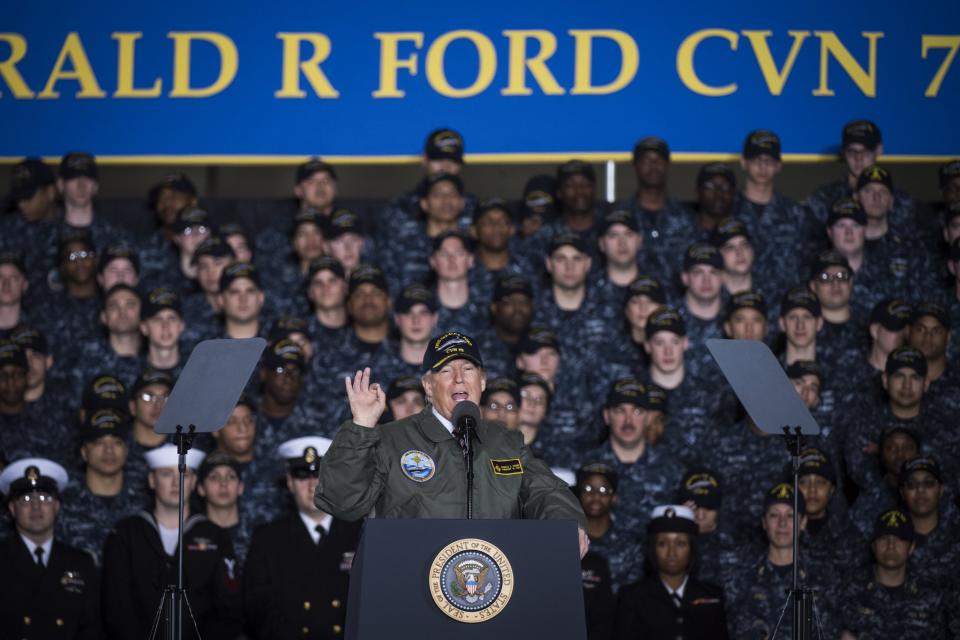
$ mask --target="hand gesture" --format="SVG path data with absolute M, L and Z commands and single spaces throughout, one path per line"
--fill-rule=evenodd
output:
M 386 397 L 385 392 L 378 383 L 371 383 L 371 371 L 369 367 L 357 372 L 352 380 L 348 375 L 344 380 L 353 422 L 361 426 L 372 428 L 377 424 L 386 407 Z

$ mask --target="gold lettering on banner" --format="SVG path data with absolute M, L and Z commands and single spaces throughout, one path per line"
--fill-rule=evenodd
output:
M 863 68 L 839 39 L 834 32 L 824 31 L 815 31 L 814 35 L 821 41 L 820 53 L 819 86 L 811 93 L 815 96 L 834 96 L 836 92 L 829 87 L 828 78 L 829 61 L 831 57 L 836 60 L 861 92 L 868 97 L 876 97 L 877 73 L 877 41 L 885 36 L 883 32 L 862 32 L 862 36 L 868 40 L 868 58 L 867 71 Z
M 702 81 L 696 72 L 694 64 L 694 56 L 699 45 L 705 40 L 712 38 L 719 38 L 727 41 L 732 51 L 738 50 L 739 36 L 736 32 L 724 29 L 711 28 L 698 31 L 688 35 L 681 44 L 677 53 L 676 66 L 679 77 L 686 87 L 695 93 L 710 97 L 720 97 L 735 93 L 738 88 L 737 82 L 719 86 L 709 85 Z
M 926 60 L 931 49 L 948 49 L 947 54 L 937 72 L 928 86 L 924 94 L 925 97 L 937 97 L 944 79 L 960 48 L 960 35 L 923 35 L 921 39 L 921 57 Z
M 547 66 L 545 62 L 555 54 L 557 47 L 557 40 L 554 34 L 545 30 L 504 30 L 503 34 L 509 39 L 508 71 L 508 86 L 499 92 L 505 96 L 525 96 L 532 95 L 533 91 L 526 83 L 526 72 L 528 71 L 545 95 L 562 95 L 566 92 L 559 84 L 553 74 Z M 528 57 L 527 40 L 536 40 L 540 50 L 532 57 Z
M 426 75 L 429 83 L 434 90 L 441 95 L 452 98 L 464 98 L 476 96 L 486 90 L 493 81 L 497 66 L 497 58 L 494 46 L 487 36 L 477 31 L 469 30 L 456 30 L 443 34 L 432 43 L 428 50 L 426 58 Z M 462 39 L 472 43 L 477 52 L 479 63 L 476 77 L 471 84 L 463 88 L 456 88 L 449 84 L 444 69 L 444 61 L 446 50 L 451 43 Z
M 795 63 L 803 42 L 811 35 L 809 31 L 788 31 L 788 35 L 794 40 L 782 68 L 778 70 L 771 53 L 767 39 L 772 35 L 772 31 L 755 31 L 743 30 L 742 35 L 748 39 L 752 47 L 757 61 L 771 95 L 777 96 L 781 95 Z
M 49 99 L 55 99 L 60 97 L 60 93 L 56 89 L 56 84 L 63 80 L 76 80 L 79 85 L 79 90 L 74 96 L 78 98 L 103 98 L 107 95 L 101 88 L 97 80 L 78 33 L 72 31 L 66 37 L 53 68 L 42 91 L 38 94 L 36 98 Z M 70 69 L 65 68 L 69 62 Z
M 150 88 L 136 88 L 134 76 L 135 64 L 135 51 L 136 41 L 142 38 L 142 32 L 116 32 L 111 34 L 112 38 L 117 41 L 118 51 L 117 88 L 113 94 L 114 98 L 151 98 L 160 96 L 162 89 L 162 82 L 161 78 L 156 78 Z
M 589 30 L 573 29 L 567 32 L 574 37 L 575 45 L 574 84 L 570 91 L 570 95 L 606 95 L 616 93 L 628 85 L 635 78 L 639 64 L 639 51 L 635 40 L 628 34 L 620 30 L 600 29 Z M 619 72 L 613 81 L 605 85 L 592 85 L 592 58 L 593 42 L 597 39 L 610 39 L 619 47 L 621 56 Z
M 406 69 L 412 77 L 417 75 L 418 67 L 418 55 L 415 51 L 405 58 L 399 58 L 399 42 L 411 42 L 416 49 L 422 49 L 425 35 L 421 32 L 380 32 L 373 35 L 380 43 L 379 87 L 371 95 L 376 98 L 403 98 L 407 94 L 398 88 L 398 81 L 397 74 L 400 69 Z
M 168 97 L 181 98 L 203 98 L 215 95 L 226 89 L 232 82 L 237 74 L 239 59 L 236 44 L 226 35 L 215 32 L 168 32 L 168 37 L 174 41 L 174 72 L 172 89 Z M 198 41 L 210 43 L 218 50 L 220 66 L 217 79 L 207 87 L 191 87 L 191 55 L 193 43 Z
M 323 33 L 290 33 L 283 32 L 275 34 L 283 43 L 282 88 L 273 94 L 278 98 L 303 98 L 307 95 L 300 85 L 300 74 L 306 78 L 318 98 L 337 98 L 340 94 L 332 85 L 320 66 L 324 62 L 328 59 L 332 51 L 331 39 Z M 313 46 L 313 54 L 307 61 L 301 61 L 300 55 L 303 42 Z
M 14 98 L 22 99 L 33 98 L 35 94 L 26 83 L 16 66 L 25 56 L 27 52 L 27 41 L 21 34 L 13 33 L 0 33 L 0 43 L 6 43 L 10 48 L 10 55 L 4 60 L 0 60 L 0 76 L 9 88 Z

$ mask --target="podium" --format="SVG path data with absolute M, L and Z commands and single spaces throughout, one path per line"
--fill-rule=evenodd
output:
M 586 640 L 586 630 L 576 521 L 549 520 L 495 520 L 381 519 L 367 519 L 351 572 L 345 634 L 348 640 L 395 640 L 399 637 L 441 638 L 446 637 L 488 639 L 511 632 L 510 637 L 548 637 L 554 640 Z M 528 632 L 535 635 L 519 635 L 515 632 Z

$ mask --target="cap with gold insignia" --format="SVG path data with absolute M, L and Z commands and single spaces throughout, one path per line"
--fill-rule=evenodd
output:
M 525 183 L 522 202 L 521 217 L 526 218 L 537 215 L 547 218 L 551 217 L 556 213 L 555 204 L 556 181 L 554 177 L 549 175 L 538 175 L 531 178 Z
M 52 169 L 38 157 L 26 158 L 14 166 L 11 173 L 11 179 L 9 199 L 14 202 L 21 200 L 28 200 L 34 196 L 39 189 L 56 183 Z
M 529 328 L 527 332 L 516 346 L 517 353 L 524 354 L 536 354 L 540 349 L 549 348 L 559 353 L 560 351 L 559 339 L 555 332 L 548 328 L 534 326 Z
M 828 216 L 826 226 L 832 227 L 841 220 L 848 219 L 852 220 L 861 226 L 865 226 L 867 222 L 866 214 L 858 201 L 846 196 L 842 196 L 833 202 Z
M 667 142 L 661 138 L 656 136 L 649 136 L 640 140 L 635 144 L 632 155 L 634 165 L 648 152 L 652 152 L 659 156 L 664 160 L 670 162 L 670 150 Z
M 785 483 L 780 483 L 771 488 L 766 494 L 764 498 L 763 512 L 765 513 L 770 506 L 777 504 L 786 504 L 792 508 L 794 505 L 794 490 L 791 484 Z M 799 515 L 805 514 L 805 500 L 802 492 L 798 494 Z
M 903 464 L 900 475 L 900 480 L 901 486 L 905 484 L 909 481 L 912 474 L 919 472 L 925 472 L 930 474 L 937 482 L 942 484 L 943 479 L 940 465 L 936 459 L 930 456 L 921 456 Z
M 686 335 L 686 325 L 684 320 L 676 310 L 666 306 L 662 306 L 653 311 L 648 318 L 646 326 L 646 337 L 649 341 L 657 332 L 666 331 L 682 337 Z
M 921 378 L 926 377 L 928 368 L 926 359 L 922 353 L 918 349 L 908 346 L 902 346 L 893 350 L 887 357 L 884 370 L 886 375 L 890 375 L 904 368 L 909 368 L 914 370 Z
M 361 219 L 357 214 L 345 208 L 336 210 L 330 215 L 325 232 L 328 240 L 334 240 L 349 233 L 362 237 Z
M 431 132 L 426 139 L 425 148 L 425 156 L 430 160 L 440 160 L 449 159 L 463 165 L 464 143 L 462 136 L 457 132 L 449 128 L 441 128 Z
M 799 462 L 798 477 L 802 477 L 808 475 L 818 475 L 826 479 L 835 485 L 836 483 L 836 473 L 828 455 L 824 450 L 816 447 L 806 447 L 801 451 Z
M 895 332 L 900 331 L 907 327 L 911 320 L 913 310 L 911 305 L 906 301 L 899 299 L 885 299 L 875 305 L 870 316 L 870 324 L 877 323 L 889 331 Z
M 82 407 L 89 412 L 101 408 L 113 408 L 126 413 L 129 409 L 129 400 L 126 387 L 118 377 L 107 373 L 101 373 L 91 378 L 85 386 L 82 395 Z
M 86 152 L 74 151 L 63 156 L 59 167 L 59 174 L 61 179 L 68 180 L 79 177 L 87 177 L 98 181 L 98 168 L 94 156 Z
M 103 408 L 90 413 L 78 429 L 80 443 L 84 444 L 96 441 L 105 436 L 113 436 L 125 442 L 127 441 L 130 432 L 129 415 L 112 408 Z
M 179 315 L 182 314 L 181 300 L 179 294 L 171 288 L 162 286 L 153 289 L 147 293 L 141 301 L 142 309 L 141 316 L 143 320 L 147 320 L 164 310 L 171 309 Z
M 665 533 L 686 533 L 692 536 L 699 534 L 693 510 L 683 505 L 662 505 L 654 508 L 647 529 L 648 534 Z
M 7 495 L 10 500 L 14 500 L 23 495 L 34 492 L 44 493 L 55 496 L 59 496 L 60 491 L 66 487 L 68 479 L 65 469 L 59 464 L 48 459 L 40 458 L 25 458 L 14 462 L 7 466 L 0 475 L 0 493 Z
M 226 466 L 232 469 L 236 474 L 238 478 L 242 479 L 242 468 L 240 463 L 223 451 L 215 450 L 205 457 L 199 468 L 198 477 L 198 481 L 202 483 L 213 470 L 221 466 Z
M 786 367 L 785 372 L 788 378 L 792 380 L 802 379 L 805 375 L 814 375 L 822 384 L 824 380 L 822 368 L 814 361 L 810 360 L 797 360 Z
M 857 193 L 866 186 L 874 183 L 884 185 L 892 194 L 893 188 L 892 176 L 886 169 L 877 165 L 873 165 L 864 169 L 861 173 L 857 181 Z
M 288 338 L 284 338 L 270 345 L 262 356 L 262 368 L 269 370 L 283 368 L 289 365 L 294 366 L 302 372 L 306 366 L 306 362 L 303 351 L 299 344 Z
M 420 378 L 416 376 L 403 376 L 393 379 L 388 387 L 386 394 L 387 401 L 393 400 L 398 398 L 407 392 L 412 391 L 424 396 L 424 392 Z
M 9 338 L 24 350 L 30 350 L 42 354 L 49 354 L 49 346 L 44 334 L 35 327 L 25 323 L 21 323 L 10 329 Z
M 144 453 L 144 457 L 147 463 L 148 467 L 152 470 L 163 468 L 177 467 L 179 462 L 178 451 L 177 446 L 171 443 L 167 443 Z M 186 466 L 196 472 L 206 455 L 203 451 L 196 449 L 190 449 L 186 455 Z
M 609 388 L 605 404 L 605 408 L 612 408 L 624 404 L 632 404 L 638 408 L 642 406 L 644 397 L 646 392 L 645 385 L 636 378 L 628 377 L 618 379 L 613 382 Z
M 489 400 L 492 394 L 500 392 L 510 395 L 515 405 L 518 409 L 521 401 L 520 389 L 517 383 L 514 379 L 505 377 L 497 377 L 488 380 L 486 387 L 481 396 L 481 403 L 486 404 Z
M 697 507 L 714 510 L 719 510 L 721 506 L 722 494 L 722 485 L 718 474 L 708 468 L 694 468 L 687 472 L 682 480 L 681 487 L 678 497 L 679 502 L 693 501 Z
M 639 296 L 645 296 L 653 302 L 661 304 L 666 304 L 666 294 L 661 282 L 655 278 L 651 276 L 640 274 L 629 284 L 624 301 L 625 306 L 633 298 Z
M 348 284 L 348 296 L 352 296 L 361 285 L 369 284 L 389 295 L 389 289 L 386 276 L 382 269 L 378 266 L 367 263 L 361 263 L 351 272 Z
M 433 291 L 425 285 L 421 283 L 414 283 L 405 287 L 397 297 L 394 304 L 394 314 L 408 314 L 417 305 L 424 305 L 430 313 L 436 313 L 439 307 L 439 303 Z
M 304 436 L 289 440 L 279 445 L 278 450 L 278 455 L 286 460 L 288 471 L 292 477 L 300 479 L 317 476 L 319 472 L 319 460 L 327 451 L 332 443 L 331 439 L 319 436 Z
M 256 267 L 253 263 L 243 262 L 235 262 L 225 268 L 221 274 L 219 285 L 221 293 L 229 288 L 234 281 L 243 278 L 250 280 L 259 291 L 261 288 L 260 279 L 258 271 Z
M 608 483 L 615 494 L 617 490 L 619 477 L 616 471 L 610 466 L 604 463 L 598 462 L 594 462 L 583 465 L 576 471 L 577 487 L 582 489 L 589 477 L 595 475 L 603 477 Z
M 950 315 L 944 305 L 938 302 L 930 301 L 922 301 L 915 306 L 911 321 L 912 324 L 917 322 L 920 318 L 927 317 L 931 317 L 939 322 L 944 329 L 950 332 L 951 326 L 951 320 Z
M 430 372 L 438 370 L 451 361 L 458 359 L 465 359 L 482 368 L 483 364 L 479 349 L 474 340 L 465 334 L 458 332 L 447 332 L 430 341 L 424 356 L 423 365 L 423 371 Z
M 899 509 L 891 509 L 880 514 L 875 523 L 872 540 L 876 540 L 885 536 L 892 535 L 908 542 L 913 542 L 915 539 L 915 532 L 911 517 L 907 511 Z
M 28 370 L 28 365 L 26 355 L 23 349 L 14 341 L 7 339 L 0 339 L 0 368 L 9 364 L 24 370 Z
M 733 294 L 728 301 L 726 309 L 726 317 L 729 321 L 736 312 L 745 309 L 752 309 L 758 312 L 765 318 L 767 314 L 767 306 L 763 294 L 758 291 L 747 290 Z
M 308 179 L 317 173 L 322 172 L 328 173 L 333 180 L 337 180 L 337 175 L 334 167 L 319 158 L 315 157 L 298 166 L 295 176 L 295 183 L 298 184 Z
M 209 215 L 205 210 L 198 207 L 192 207 L 181 211 L 177 218 L 173 223 L 171 227 L 175 234 L 186 235 L 189 228 L 191 234 L 209 232 L 211 228 L 209 219 Z
M 577 159 L 572 159 L 560 165 L 557 170 L 557 180 L 558 186 L 575 176 L 582 176 L 594 184 L 596 181 L 596 173 L 594 167 L 589 163 L 585 161 Z
M 723 258 L 716 246 L 707 242 L 695 242 L 689 246 L 685 252 L 683 270 L 690 271 L 694 266 L 701 265 L 711 266 L 719 270 L 724 268 Z
M 743 157 L 748 160 L 756 158 L 763 155 L 767 155 L 777 161 L 781 160 L 781 143 L 777 134 L 769 130 L 756 130 L 748 134 L 743 146 Z
M 882 141 L 881 133 L 877 125 L 868 120 L 855 120 L 845 125 L 842 134 L 842 147 L 845 148 L 851 144 L 861 144 L 869 150 L 874 150 Z
M 735 238 L 738 237 L 743 237 L 749 242 L 750 238 L 748 229 L 743 221 L 739 219 L 730 217 L 720 221 L 710 235 L 710 242 L 719 249 Z

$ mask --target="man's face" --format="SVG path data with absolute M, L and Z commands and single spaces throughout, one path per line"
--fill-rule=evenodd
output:
M 240 262 L 248 263 L 253 261 L 253 255 L 246 237 L 240 233 L 234 233 L 225 236 L 223 239 L 233 250 L 236 260 Z
M 820 399 L 821 383 L 818 377 L 812 374 L 807 374 L 797 378 L 791 378 L 791 382 L 807 409 L 813 411 L 820 403 Z
M 202 255 L 197 260 L 197 282 L 204 293 L 209 294 L 217 294 L 219 290 L 220 278 L 224 269 L 235 260 L 229 256 L 220 256 Z
M 163 349 L 171 349 L 177 346 L 179 338 L 184 328 L 184 324 L 179 314 L 174 309 L 163 309 L 152 316 L 142 321 L 140 325 L 142 334 L 147 338 L 151 346 Z
M 96 253 L 92 248 L 81 242 L 71 242 L 64 247 L 61 253 L 60 267 L 64 280 L 72 284 L 85 285 L 94 280 L 96 276 L 96 269 L 95 265 Z
M 558 248 L 546 258 L 546 268 L 551 277 L 554 286 L 568 290 L 580 288 L 584 285 L 591 266 L 591 258 L 586 254 L 569 245 L 565 245 Z
M 516 430 L 519 426 L 519 408 L 518 404 L 509 393 L 502 391 L 498 391 L 489 395 L 487 402 L 481 405 L 482 418 L 486 420 L 490 420 L 502 422 L 510 430 Z
M 910 325 L 908 336 L 909 344 L 921 352 L 928 361 L 940 359 L 944 356 L 949 339 L 949 333 L 943 325 L 931 316 L 922 316 Z
M 604 408 L 603 413 L 604 422 L 609 427 L 611 440 L 624 447 L 630 448 L 639 444 L 644 438 L 647 412 L 642 408 L 632 403 L 622 403 L 611 407 Z
M 688 338 L 668 331 L 659 331 L 652 337 L 648 337 L 644 347 L 650 357 L 652 366 L 663 374 L 670 374 L 679 370 L 683 365 L 684 354 L 688 346 Z
M 429 264 L 437 275 L 438 280 L 462 280 L 467 278 L 469 270 L 474 266 L 474 256 L 465 247 L 459 238 L 451 237 L 445 239 L 437 250 L 429 257 Z
M 81 208 L 89 206 L 96 195 L 100 186 L 97 181 L 91 178 L 84 176 L 80 176 L 65 180 L 58 181 L 65 202 L 68 206 Z
M 53 358 L 52 356 L 30 348 L 25 348 L 24 352 L 26 356 L 28 366 L 27 375 L 27 385 L 28 389 L 36 389 L 45 382 L 47 373 L 53 367 Z
M 854 178 L 858 178 L 864 169 L 875 164 L 878 157 L 882 151 L 882 145 L 878 145 L 876 149 L 872 150 L 860 143 L 850 143 L 843 148 L 843 158 L 849 174 Z
M 169 396 L 170 390 L 163 384 L 151 384 L 138 391 L 130 402 L 130 409 L 136 421 L 140 422 L 152 429 L 155 425 Z
M 717 175 L 712 177 L 697 188 L 700 211 L 714 219 L 722 219 L 730 216 L 734 195 L 734 189 L 727 179 Z
M 378 287 L 370 283 L 364 283 L 359 285 L 349 297 L 347 301 L 347 310 L 350 316 L 357 325 L 374 327 L 379 326 L 387 321 L 390 303 L 387 293 Z
M 857 198 L 869 219 L 883 219 L 892 211 L 894 203 L 894 199 L 893 195 L 886 185 L 879 183 L 869 183 L 857 192 Z
M 474 234 L 479 245 L 487 250 L 497 252 L 506 250 L 510 240 L 515 232 L 515 226 L 509 215 L 501 209 L 493 209 L 486 212 L 474 225 Z
M 52 212 L 56 204 L 57 190 L 55 185 L 49 185 L 47 186 L 38 188 L 30 198 L 19 200 L 16 202 L 16 206 L 28 222 L 35 222 L 39 221 Z
M 436 223 L 449 225 L 457 221 L 464 208 L 464 200 L 454 184 L 448 180 L 441 180 L 432 187 L 426 197 L 420 199 L 420 206 L 428 219 Z
M 217 440 L 219 448 L 229 455 L 236 458 L 242 458 L 252 454 L 256 435 L 256 416 L 248 406 L 240 404 L 234 408 L 226 424 L 219 432 L 215 432 L 214 436 Z
M 898 476 L 903 464 L 918 457 L 919 453 L 918 445 L 914 439 L 903 433 L 897 432 L 888 436 L 884 441 L 881 450 L 881 462 L 883 467 L 886 472 L 894 476 Z
M 256 320 L 259 316 L 265 300 L 263 291 L 249 278 L 236 278 L 219 295 L 225 318 L 240 323 L 247 323 Z
M 824 477 L 816 474 L 806 474 L 798 480 L 800 490 L 805 499 L 807 516 L 811 518 L 817 518 L 825 514 L 828 503 L 834 492 L 834 484 Z
M 210 471 L 198 488 L 198 493 L 205 498 L 208 504 L 217 508 L 230 508 L 236 506 L 239 499 L 243 492 L 244 487 L 242 482 L 234 469 L 226 465 L 221 465 Z
M 403 340 L 414 343 L 422 343 L 428 340 L 432 334 L 438 322 L 438 314 L 430 311 L 426 304 L 415 304 L 408 312 L 395 314 L 395 322 Z
M 960 176 L 956 176 L 949 180 L 942 190 L 942 194 L 944 203 L 947 207 L 956 202 L 960 201 Z M 960 224 L 960 220 L 957 220 L 959 226 Z
M 81 449 L 81 455 L 88 468 L 101 475 L 112 476 L 122 473 L 128 454 L 128 448 L 125 440 L 113 435 L 105 435 L 93 441 L 85 443 Z
M 634 162 L 634 170 L 639 185 L 643 188 L 660 189 L 664 187 L 666 183 L 669 162 L 656 152 L 652 151 L 646 151 Z
M 661 574 L 669 576 L 680 576 L 685 574 L 689 565 L 691 552 L 689 535 L 685 533 L 668 532 L 655 533 L 654 548 L 657 569 Z
M 178 507 L 179 495 L 179 475 L 176 467 L 164 467 L 151 470 L 148 476 L 148 485 L 155 493 L 156 504 L 167 509 L 174 509 Z M 196 472 L 188 467 L 184 477 L 184 489 L 186 497 L 193 492 L 196 481 Z
M 888 354 L 906 343 L 908 330 L 905 326 L 903 329 L 895 331 L 888 329 L 879 323 L 872 323 L 870 327 L 871 336 L 881 351 Z
M 281 367 L 261 369 L 264 393 L 273 398 L 280 404 L 289 405 L 294 403 L 302 385 L 302 372 L 298 366 L 288 364 Z
M 0 305 L 14 305 L 19 304 L 27 287 L 27 280 L 18 268 L 11 264 L 2 264 L 0 267 Z
M 398 397 L 389 401 L 389 407 L 395 420 L 400 420 L 418 413 L 424 409 L 425 405 L 424 395 L 417 391 L 409 390 L 404 392 Z
M 423 375 L 422 382 L 427 398 L 442 416 L 452 420 L 453 410 L 457 402 L 468 400 L 479 405 L 482 393 L 486 386 L 486 375 L 481 369 L 471 362 L 463 358 L 459 358 L 448 362 L 438 370 Z
M 912 554 L 914 547 L 913 543 L 902 539 L 894 535 L 885 535 L 874 540 L 871 546 L 878 566 L 890 571 L 898 571 L 906 566 L 909 556 Z
M 804 308 L 796 308 L 790 310 L 786 315 L 781 317 L 779 322 L 781 330 L 785 333 L 788 343 L 798 349 L 809 347 L 815 340 L 818 332 L 822 326 L 822 319 L 815 316 L 808 310 Z
M 304 478 L 296 478 L 289 474 L 287 476 L 287 486 L 294 500 L 296 506 L 299 512 L 307 514 L 317 514 L 319 511 L 314 502 L 315 490 L 319 483 L 319 476 L 311 476 Z
M 721 294 L 722 282 L 722 271 L 710 265 L 698 264 L 691 266 L 689 271 L 683 272 L 681 276 L 682 281 L 688 292 L 693 298 L 702 304 L 708 304 L 717 300 Z
M 754 250 L 748 239 L 743 236 L 736 236 L 720 246 L 720 252 L 724 262 L 724 270 L 730 274 L 739 275 L 745 275 L 750 274 L 755 256 Z
M 344 307 L 348 290 L 346 281 L 336 275 L 331 271 L 325 269 L 316 273 L 310 281 L 306 297 L 313 303 L 317 310 L 332 310 Z
M 635 295 L 630 298 L 625 306 L 624 313 L 626 320 L 632 328 L 645 329 L 647 320 L 652 313 L 662 305 L 646 295 Z
M 47 493 L 31 492 L 9 502 L 9 509 L 17 528 L 18 532 L 38 538 L 45 538 L 53 534 L 54 523 L 60 508 L 59 499 Z
M 595 189 L 595 183 L 585 176 L 577 174 L 567 177 L 558 186 L 556 194 L 559 208 L 565 213 L 577 213 L 582 214 L 591 213 L 594 207 Z
M 524 333 L 529 327 L 533 317 L 533 300 L 523 293 L 512 293 L 491 304 L 494 325 L 514 334 Z
M 704 533 L 716 530 L 719 516 L 719 511 L 716 509 L 711 509 L 697 505 L 694 508 L 695 519 L 697 523 L 699 532 Z
M 911 368 L 903 367 L 891 373 L 882 375 L 883 386 L 887 390 L 892 405 L 902 409 L 915 409 L 920 403 L 927 388 L 927 381 Z
M 326 245 L 328 252 L 342 264 L 347 273 L 351 272 L 361 261 L 364 244 L 363 236 L 357 233 L 349 232 L 341 235 L 328 241 Z
M 198 200 L 195 196 L 167 187 L 161 189 L 157 197 L 155 208 L 156 214 L 162 226 L 167 227 L 171 226 L 176 220 L 179 213 L 188 207 L 196 206 Z
M 605 255 L 609 265 L 618 268 L 627 268 L 636 264 L 637 256 L 642 245 L 642 236 L 625 225 L 615 224 L 604 234 L 600 237 L 598 243 L 600 251 Z
M 322 211 L 328 211 L 337 195 L 337 183 L 327 171 L 318 171 L 294 186 L 294 195 L 300 200 L 302 208 L 310 207 Z
M 560 362 L 560 355 L 558 351 L 551 347 L 542 347 L 532 354 L 524 353 L 520 353 L 517 357 L 516 367 L 521 371 L 536 373 L 552 384 L 555 381 Z
M 589 518 L 601 518 L 606 516 L 609 512 L 616 499 L 612 484 L 602 474 L 592 474 L 585 478 L 579 492 L 579 499 L 585 515 Z
M 18 405 L 22 403 L 27 389 L 27 371 L 19 366 L 7 364 L 0 367 L 0 402 L 7 405 Z
M 865 235 L 865 227 L 857 222 L 849 218 L 842 218 L 827 228 L 827 234 L 834 249 L 847 257 L 858 255 L 864 249 Z
M 904 482 L 901 490 L 901 494 L 908 509 L 915 519 L 929 517 L 938 513 L 940 501 L 944 491 L 943 485 L 929 471 L 914 471 Z
M 118 335 L 136 333 L 140 325 L 141 302 L 139 297 L 131 291 L 121 290 L 116 292 L 107 299 L 104 309 L 101 313 L 101 321 L 110 333 Z
M 842 266 L 830 266 L 812 280 L 812 288 L 823 308 L 830 310 L 840 310 L 848 307 L 852 291 L 852 274 Z
M 782 503 L 776 503 L 769 506 L 763 514 L 762 525 L 767 537 L 770 546 L 777 549 L 792 549 L 793 525 L 793 507 Z M 801 529 L 803 524 L 803 518 L 801 518 Z
M 518 417 L 521 424 L 531 425 L 535 426 L 540 424 L 546 415 L 549 399 L 547 391 L 537 384 L 525 386 L 521 388 L 521 398 L 520 409 Z
M 759 185 L 771 185 L 780 172 L 782 168 L 782 163 L 771 156 L 764 154 L 754 158 L 748 159 L 741 159 L 741 166 L 749 182 Z
M 768 324 L 766 318 L 759 310 L 751 308 L 742 308 L 736 310 L 724 324 L 725 331 L 732 339 L 741 340 L 752 340 L 761 341 L 765 339 L 767 335 Z
M 107 291 L 117 284 L 123 284 L 135 288 L 139 282 L 139 277 L 132 261 L 126 258 L 115 258 L 107 264 L 97 277 L 98 283 L 102 291 Z

